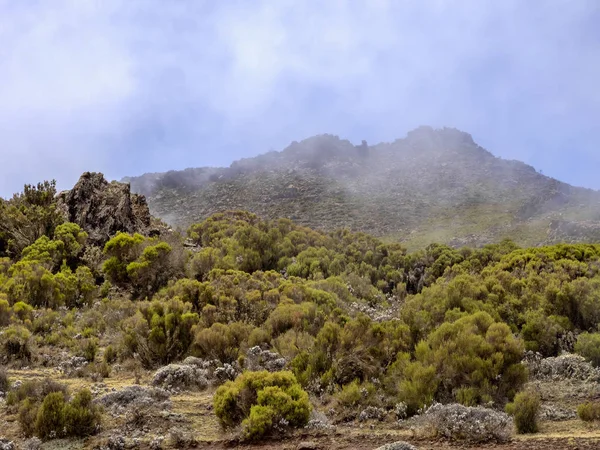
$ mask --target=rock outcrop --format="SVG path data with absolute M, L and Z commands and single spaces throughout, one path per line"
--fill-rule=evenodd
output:
M 58 204 L 67 221 L 76 223 L 89 234 L 88 241 L 95 245 L 102 245 L 118 232 L 149 234 L 151 226 L 151 215 L 144 196 L 131 193 L 129 184 L 114 181 L 109 183 L 101 173 L 95 173 L 85 172 L 73 188 L 58 194 Z

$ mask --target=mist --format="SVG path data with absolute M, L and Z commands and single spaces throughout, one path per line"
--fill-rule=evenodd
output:
M 550 1 L 540 5 L 520 1 L 406 2 L 354 0 L 293 2 L 289 1 L 225 2 L 110 0 L 99 2 L 0 2 L 0 40 L 7 43 L 0 52 L 0 154 L 4 171 L 0 181 L 0 196 L 7 197 L 27 183 L 56 178 L 60 189 L 70 188 L 83 171 L 102 171 L 111 179 L 189 167 L 228 166 L 238 159 L 285 148 L 290 142 L 326 132 L 357 142 L 392 142 L 419 125 L 455 127 L 472 134 L 475 141 L 498 156 L 524 161 L 546 174 L 578 186 L 600 189 L 597 172 L 600 162 L 598 118 L 600 114 L 600 31 L 600 5 L 594 1 Z

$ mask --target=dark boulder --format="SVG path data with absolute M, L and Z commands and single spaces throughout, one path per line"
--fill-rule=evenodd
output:
M 76 223 L 89 234 L 88 242 L 92 244 L 102 246 L 113 236 L 118 232 L 149 234 L 151 225 L 151 215 L 145 197 L 141 195 L 131 193 L 129 184 L 113 181 L 109 183 L 102 173 L 85 172 L 71 190 L 61 192 L 58 196 L 58 204 L 67 221 Z

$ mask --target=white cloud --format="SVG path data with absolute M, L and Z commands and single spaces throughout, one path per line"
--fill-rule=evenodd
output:
M 478 0 L 448 1 L 335 0 L 327 1 L 259 0 L 255 1 L 57 0 L 50 2 L 16 2 L 0 0 L 0 42 L 9 43 L 0 48 L 0 154 L 7 177 L 0 181 L 0 193 L 6 194 L 25 182 L 56 176 L 67 186 L 84 170 L 103 170 L 113 177 L 186 165 L 222 163 L 319 132 L 331 132 L 354 138 L 368 137 L 370 141 L 395 139 L 417 124 L 458 126 L 470 132 L 494 153 L 550 165 L 564 156 L 565 142 L 578 136 L 588 136 L 578 150 L 592 158 L 600 136 L 591 129 L 600 111 L 600 92 L 596 87 L 600 74 L 600 51 L 593 19 L 600 17 L 600 6 L 593 0 L 535 2 Z

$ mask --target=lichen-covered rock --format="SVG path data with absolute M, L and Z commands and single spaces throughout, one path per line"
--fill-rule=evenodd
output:
M 89 234 L 88 241 L 92 244 L 102 246 L 119 231 L 123 232 L 147 234 L 150 232 L 151 220 L 150 212 L 144 196 L 131 193 L 129 184 L 114 181 L 110 183 L 104 178 L 103 174 L 86 172 L 80 178 L 74 187 L 69 191 L 64 191 L 58 194 L 58 206 L 67 221 L 76 223 Z
M 216 368 L 214 372 L 215 384 L 222 384 L 226 382 L 226 381 L 230 381 L 235 379 L 239 372 L 234 366 L 226 363 L 221 367 Z
M 0 438 L 0 450 L 16 450 L 17 447 L 16 447 L 15 443 L 9 440 L 4 438 Z
M 577 417 L 576 411 L 567 409 L 561 407 L 548 404 L 542 404 L 540 410 L 540 419 L 546 421 L 564 421 L 574 419 Z
M 124 388 L 118 391 L 112 392 L 99 397 L 96 401 L 106 407 L 111 408 L 124 408 L 128 407 L 139 408 L 161 404 L 164 409 L 169 406 L 169 393 L 163 389 L 152 387 L 148 388 L 137 385 L 133 385 Z
M 531 379 L 538 380 L 575 380 L 591 382 L 600 382 L 600 368 L 596 368 L 587 361 L 582 356 L 573 354 L 565 354 L 557 357 L 543 358 L 539 353 L 527 352 L 524 359 L 524 364 L 528 368 Z
M 495 441 L 500 442 L 505 442 L 509 440 L 512 432 L 512 419 L 505 413 L 482 407 L 468 407 L 458 404 L 443 405 L 435 403 L 426 410 L 424 417 L 431 430 L 436 436 L 454 440 L 460 440 L 478 443 Z
M 370 406 L 359 413 L 358 419 L 359 421 L 374 420 L 381 420 L 385 417 L 386 413 L 385 409 Z
M 42 442 L 39 438 L 35 437 L 28 439 L 24 442 L 23 447 L 24 450 L 40 450 L 42 447 Z
M 278 354 L 270 351 L 261 349 L 258 345 L 249 349 L 246 356 L 246 360 L 245 364 L 247 369 L 253 371 L 268 370 L 266 371 L 274 372 L 283 370 L 286 364 L 286 360 Z
M 402 441 L 386 444 L 377 448 L 376 450 L 419 450 L 414 446 L 406 442 Z
M 169 391 L 178 390 L 205 390 L 208 386 L 208 371 L 197 366 L 189 365 L 171 364 L 157 370 L 154 374 L 151 385 L 161 387 Z

